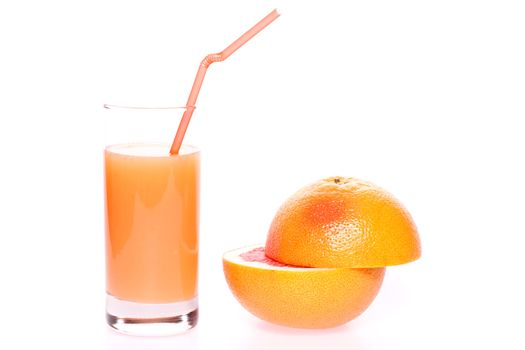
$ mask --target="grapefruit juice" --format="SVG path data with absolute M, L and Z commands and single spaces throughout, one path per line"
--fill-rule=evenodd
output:
M 132 318 L 135 325 L 138 318 L 144 318 L 145 322 L 152 322 L 148 318 L 170 319 L 176 323 L 177 319 L 192 312 L 197 310 L 198 233 L 199 227 L 199 188 L 200 154 L 195 147 L 183 146 L 178 155 L 169 155 L 169 144 L 121 144 L 107 147 L 104 152 L 105 166 L 106 283 L 108 296 L 107 311 L 110 325 L 119 320 L 121 324 Z

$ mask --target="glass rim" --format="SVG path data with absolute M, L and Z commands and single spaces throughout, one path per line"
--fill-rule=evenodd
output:
M 186 151 L 181 153 L 173 155 L 169 154 L 169 150 L 170 144 L 162 142 L 130 142 L 128 143 L 119 143 L 109 144 L 104 146 L 104 152 L 114 154 L 126 156 L 130 156 L 142 158 L 164 158 L 168 157 L 173 158 L 188 157 L 197 154 L 201 154 L 201 149 L 195 145 L 189 144 L 184 144 L 181 146 L 181 150 L 183 149 Z M 159 147 L 167 149 L 168 153 L 165 155 L 137 154 L 131 154 L 124 152 L 119 152 L 118 149 L 131 148 L 147 148 L 149 147 Z
M 128 110 L 169 110 L 192 109 L 196 109 L 196 106 L 128 106 L 124 105 L 108 104 L 106 103 L 102 105 L 104 109 L 109 109 L 109 110 L 113 109 Z

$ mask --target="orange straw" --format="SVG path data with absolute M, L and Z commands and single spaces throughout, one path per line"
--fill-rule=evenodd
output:
M 211 63 L 223 61 L 253 37 L 276 19 L 280 15 L 276 9 L 275 9 L 221 52 L 207 55 L 202 61 L 197 72 L 196 77 L 188 98 L 185 111 L 183 115 L 169 153 L 172 155 L 178 154 L 180 148 L 186 131 L 195 107 L 197 98 L 207 70 L 207 69 Z

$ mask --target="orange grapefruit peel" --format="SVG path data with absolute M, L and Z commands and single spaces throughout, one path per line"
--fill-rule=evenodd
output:
M 242 248 L 228 252 L 223 257 L 223 266 L 226 280 L 233 294 L 243 307 L 259 318 L 275 324 L 300 328 L 330 328 L 346 323 L 361 314 L 370 304 L 374 299 L 380 288 L 385 270 L 384 268 L 363 269 L 309 268 L 295 267 L 273 262 L 264 255 L 264 247 L 261 245 Z M 242 255 L 247 253 L 252 256 L 247 258 Z
M 361 268 L 382 267 L 408 263 L 420 257 L 421 252 L 419 236 L 414 221 L 409 213 L 398 200 L 385 190 L 369 182 L 353 178 L 333 177 L 318 181 L 301 189 L 285 201 L 276 214 L 270 227 L 266 243 L 266 255 L 275 260 L 291 265 L 311 267 L 344 267 Z

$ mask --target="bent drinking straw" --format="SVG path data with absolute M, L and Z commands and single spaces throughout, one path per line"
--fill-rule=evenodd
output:
M 179 151 L 186 131 L 195 107 L 197 98 L 205 76 L 207 69 L 212 63 L 223 61 L 271 23 L 280 15 L 276 9 L 275 9 L 222 51 L 223 52 L 208 55 L 203 59 L 199 67 L 186 104 L 186 109 L 181 120 L 170 150 L 170 155 L 176 155 Z

